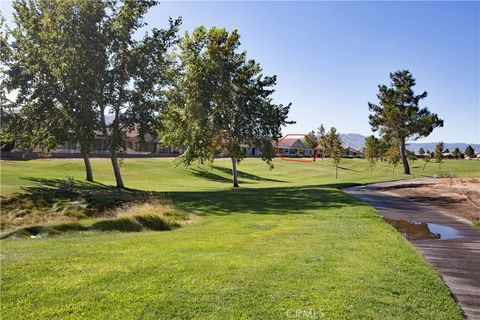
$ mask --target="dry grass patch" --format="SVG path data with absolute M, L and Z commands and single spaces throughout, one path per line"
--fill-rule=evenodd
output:
M 155 193 L 129 189 L 121 190 L 107 186 L 96 184 L 90 184 L 70 179 L 65 180 L 48 180 L 42 185 L 29 188 L 27 192 L 15 194 L 10 197 L 1 197 L 0 202 L 1 210 L 0 229 L 2 238 L 12 236 L 60 235 L 66 232 L 95 230 L 100 231 L 116 231 L 129 232 L 147 230 L 169 230 L 179 227 L 192 219 L 184 211 L 179 209 L 171 200 L 165 198 L 162 193 Z
M 172 230 L 193 221 L 193 215 L 189 215 L 177 208 L 171 201 L 156 199 L 152 199 L 144 203 L 136 203 L 125 205 L 116 209 L 110 213 L 108 218 L 100 218 L 74 222 L 61 223 L 29 226 L 4 233 L 1 238 L 30 236 L 31 237 L 58 236 L 67 232 L 90 231 L 108 231 L 131 232 L 138 232 L 147 230 L 160 231 Z

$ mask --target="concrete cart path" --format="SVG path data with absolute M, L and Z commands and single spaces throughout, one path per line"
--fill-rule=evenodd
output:
M 403 181 L 382 183 L 365 186 L 346 188 L 343 191 L 366 202 L 375 208 L 387 219 L 409 222 L 414 221 L 416 226 L 426 222 L 430 228 L 436 227 L 440 231 L 447 230 L 446 239 L 410 240 L 415 246 L 438 271 L 454 296 L 458 301 L 468 319 L 480 319 L 480 232 L 474 228 L 470 222 L 462 218 L 455 216 L 438 206 L 408 199 L 380 190 L 385 187 L 392 187 L 407 184 L 423 183 L 425 178 Z M 424 229 L 428 230 L 427 225 L 423 224 Z M 471 210 L 478 210 L 473 205 Z

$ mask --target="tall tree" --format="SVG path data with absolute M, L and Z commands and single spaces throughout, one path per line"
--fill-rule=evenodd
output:
M 222 28 L 211 28 L 197 27 L 191 35 L 187 33 L 180 43 L 180 53 L 179 58 L 181 62 L 179 76 L 169 96 L 169 105 L 162 137 L 167 144 L 184 145 L 186 150 L 176 161 L 187 166 L 196 160 L 210 164 L 219 153 L 228 154 L 232 163 L 233 186 L 238 187 L 237 165 L 246 156 L 242 144 L 255 145 L 260 152 L 262 158 L 272 168 L 272 159 L 275 154 L 274 141 L 281 137 L 281 127 L 289 122 L 287 118 L 290 106 L 279 105 L 272 103 L 273 88 L 276 84 L 276 76 L 263 76 L 261 66 L 253 60 L 247 60 L 245 51 L 239 52 L 239 35 L 237 31 L 229 32 Z
M 419 95 L 415 95 L 413 89 L 415 85 L 415 80 L 412 75 L 407 69 L 390 74 L 391 82 L 390 86 L 383 85 L 379 85 L 379 92 L 377 96 L 379 100 L 379 104 L 368 103 L 369 109 L 372 113 L 369 117 L 373 132 L 379 130 L 381 134 L 389 134 L 399 142 L 400 146 L 400 151 L 405 174 L 410 174 L 410 170 L 406 154 L 406 140 L 415 140 L 421 137 L 426 137 L 437 127 L 443 127 L 443 120 L 439 119 L 437 115 L 429 111 L 427 107 L 423 108 L 418 107 L 420 100 L 427 97 L 427 91 Z
M 158 2 L 151 0 L 140 1 L 130 0 L 116 1 L 40 0 L 16 0 L 14 6 L 16 27 L 11 34 L 15 40 L 11 47 L 13 52 L 9 60 L 8 89 L 18 91 L 17 99 L 12 105 L 21 111 L 16 113 L 13 122 L 18 141 L 23 141 L 25 146 L 38 145 L 47 149 L 52 149 L 67 138 L 79 142 L 84 158 L 88 180 L 93 180 L 88 154 L 92 148 L 95 130 L 100 128 L 108 140 L 109 149 L 118 188 L 124 186 L 118 165 L 117 154 L 125 149 L 126 131 L 137 129 L 141 138 L 148 132 L 154 132 L 159 125 L 161 111 L 165 104 L 165 96 L 162 91 L 167 83 L 167 70 L 171 63 L 167 51 L 175 42 L 180 20 L 170 20 L 170 27 L 165 30 L 154 29 L 140 40 L 135 40 L 134 33 L 144 26 L 143 17 L 149 9 Z M 106 123 L 106 114 L 113 115 L 113 123 Z
M 327 149 L 328 153 L 331 159 L 335 166 L 335 177 L 337 180 L 338 176 L 338 166 L 345 151 L 343 147 L 342 142 L 340 135 L 337 131 L 333 126 L 327 134 L 326 133 Z
M 49 67 L 59 88 L 58 95 L 58 100 L 70 120 L 71 128 L 68 128 L 69 139 L 79 142 L 81 155 L 84 159 L 87 181 L 93 181 L 93 175 L 89 155 L 93 148 L 95 133 L 99 128 L 99 109 L 98 105 L 99 93 L 103 80 L 101 71 L 105 69 L 107 57 L 106 46 L 108 20 L 106 14 L 107 7 L 105 3 L 98 1 L 57 0 L 53 1 L 47 0 L 50 5 L 47 10 L 46 19 L 48 23 L 44 23 L 43 32 L 48 35 L 48 61 Z
M 327 150 L 327 140 L 325 127 L 322 123 L 318 129 L 318 136 L 319 146 L 321 147 L 322 151 L 322 159 L 324 159 L 326 155 Z
M 134 33 L 147 24 L 142 21 L 144 16 L 150 8 L 156 5 L 158 1 L 150 0 L 141 1 L 125 0 L 121 2 L 113 1 L 109 8 L 109 14 L 107 56 L 106 66 L 101 73 L 104 80 L 99 104 L 102 133 L 108 137 L 109 150 L 117 187 L 123 189 L 124 185 L 118 161 L 118 154 L 126 149 L 126 132 L 137 129 L 141 140 L 146 133 L 153 133 L 159 128 L 162 112 L 166 105 L 166 99 L 164 91 L 169 82 L 169 71 L 173 62 L 168 50 L 177 40 L 176 36 L 181 20 L 169 20 L 169 27 L 165 29 L 153 29 L 151 33 L 146 33 L 141 40 L 135 40 Z M 112 123 L 107 123 L 105 114 L 110 114 L 113 118 Z
M 471 145 L 470 145 L 468 146 L 467 146 L 464 152 L 466 154 L 464 155 L 470 158 L 473 158 L 475 154 L 475 152 Z
M 425 151 L 422 146 L 418 151 L 418 154 L 423 156 L 425 153 Z
M 365 144 L 364 151 L 365 159 L 369 162 L 371 175 L 373 172 L 373 168 L 379 156 L 379 146 L 380 142 L 379 139 L 372 135 L 370 136 L 365 138 Z
M 55 148 L 58 143 L 67 139 L 71 123 L 65 110 L 60 103 L 59 98 L 60 88 L 50 67 L 51 63 L 49 36 L 44 29 L 49 27 L 48 22 L 56 17 L 47 18 L 49 8 L 56 4 L 45 1 L 18 1 L 13 2 L 15 26 L 10 30 L 2 22 L 2 44 L 1 48 L 2 56 L 1 66 L 2 78 L 2 108 L 9 109 L 1 111 L 10 114 L 9 121 L 3 124 L 2 135 L 16 141 L 16 148 L 26 151 L 30 150 L 36 145 L 47 152 Z M 13 101 L 6 99 L 7 95 L 12 96 Z
M 442 142 L 438 142 L 435 147 L 434 158 L 439 165 L 439 167 L 441 170 L 442 156 L 443 151 L 444 147 L 444 143 Z

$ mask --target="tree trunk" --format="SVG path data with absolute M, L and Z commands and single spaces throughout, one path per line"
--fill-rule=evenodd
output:
M 82 154 L 84 161 L 86 173 L 86 180 L 92 182 L 93 182 L 93 175 L 90 160 L 87 152 L 82 152 Z
M 408 162 L 406 155 L 405 138 L 401 139 L 401 154 L 404 170 L 404 174 L 410 174 L 410 170 Z
M 114 172 L 115 177 L 117 186 L 117 188 L 124 188 L 124 184 L 122 179 L 120 169 L 116 155 L 116 153 L 112 152 L 111 155 L 111 159 L 112 165 Z
M 337 180 L 338 177 L 338 166 L 336 163 L 335 167 L 336 171 L 335 169 L 335 176 Z
M 233 183 L 233 187 L 239 187 L 238 180 L 237 166 L 237 162 L 235 158 L 232 157 L 231 159 L 232 161 L 232 165 Z
M 427 162 L 425 162 L 423 167 L 423 171 L 424 173 L 425 169 Z

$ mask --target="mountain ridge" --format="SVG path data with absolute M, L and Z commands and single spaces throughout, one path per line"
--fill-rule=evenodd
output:
M 341 133 L 340 135 L 343 143 L 352 148 L 359 149 L 364 149 L 365 136 L 357 133 L 349 133 L 345 134 Z M 411 151 L 415 152 L 422 148 L 426 151 L 434 151 L 437 142 L 429 142 L 425 143 L 417 142 L 407 142 L 407 149 Z M 460 151 L 463 152 L 467 146 L 471 145 L 475 152 L 480 152 L 480 144 L 459 142 L 449 143 L 444 142 L 444 149 L 449 149 L 449 151 L 453 151 L 455 148 L 459 148 Z

